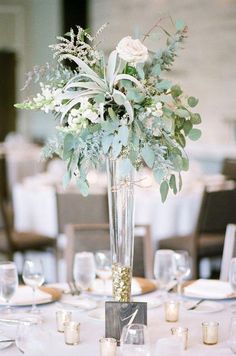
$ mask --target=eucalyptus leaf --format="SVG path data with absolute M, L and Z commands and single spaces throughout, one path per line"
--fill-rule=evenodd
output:
M 130 161 L 130 159 L 126 158 L 127 159 L 122 159 L 120 163 L 120 171 L 121 177 L 126 177 L 131 171 L 133 167 Z
M 190 115 L 189 111 L 188 111 L 184 109 L 177 109 L 175 112 L 176 115 L 182 118 L 186 118 L 190 117 Z
M 170 81 L 167 80 L 163 80 L 156 85 L 157 89 L 161 91 L 166 90 L 171 88 L 172 84 Z
M 194 128 L 189 132 L 188 137 L 193 141 L 194 141 L 198 140 L 201 136 L 201 131 L 198 129 Z
M 160 184 L 164 178 L 166 174 L 165 170 L 164 169 L 160 167 L 161 168 L 157 168 L 153 171 L 153 175 L 156 181 Z
M 129 131 L 128 127 L 123 125 L 124 126 L 119 127 L 118 132 L 119 141 L 123 144 L 122 145 L 126 146 L 128 142 Z
M 188 105 L 193 108 L 194 107 L 197 105 L 199 100 L 192 96 L 188 98 Z
M 82 178 L 78 178 L 76 182 L 77 185 L 81 193 L 84 197 L 88 196 L 89 192 L 89 186 L 87 180 L 86 180 Z
M 163 180 L 160 186 L 160 190 L 162 203 L 164 203 L 167 197 L 169 189 L 169 185 L 168 185 L 167 181 L 164 180 L 164 182 Z
M 188 135 L 193 126 L 190 120 L 186 120 L 183 127 L 184 132 L 186 136 Z
M 116 119 L 117 117 L 116 118 L 116 113 L 114 111 L 110 106 L 108 109 L 108 112 L 111 119 Z
M 175 85 L 171 87 L 171 94 L 173 98 L 177 98 L 178 97 L 182 94 L 182 90 L 179 85 Z
M 175 24 L 176 28 L 178 31 L 182 31 L 185 27 L 185 23 L 182 19 L 178 19 Z
M 70 183 L 71 177 L 71 173 L 69 170 L 64 174 L 63 179 L 63 188 L 65 189 L 68 185 Z
M 113 139 L 113 135 L 106 135 L 108 136 L 103 136 L 102 141 L 102 146 L 104 154 L 107 154 L 109 150 L 110 146 L 111 147 Z
M 115 135 L 113 139 L 112 148 L 112 150 L 113 158 L 117 158 L 119 155 L 122 149 L 122 144 L 120 140 L 118 135 Z
M 178 194 L 177 193 L 176 178 L 174 174 L 172 174 L 169 181 L 169 185 L 171 189 L 172 189 L 174 194 Z
M 141 149 L 141 155 L 148 167 L 151 168 L 153 167 L 155 159 L 155 155 L 154 152 L 150 146 L 146 145 Z
M 191 120 L 192 124 L 197 125 L 201 123 L 201 118 L 200 114 L 196 113 L 192 114 L 191 115 Z

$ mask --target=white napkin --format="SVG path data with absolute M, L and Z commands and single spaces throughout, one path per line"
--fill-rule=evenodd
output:
M 33 295 L 32 288 L 31 288 L 27 286 L 20 286 L 17 290 L 15 294 L 11 300 L 11 305 L 27 305 L 32 304 Z M 52 296 L 48 293 L 42 291 L 38 289 L 37 289 L 35 293 L 35 302 L 38 303 L 42 303 L 49 302 L 52 300 Z M 1 303 L 1 305 L 5 305 L 5 303 Z
M 233 291 L 229 283 L 217 280 L 215 280 L 199 279 L 188 286 L 184 288 L 184 295 L 189 296 L 213 299 L 223 299 L 229 297 L 233 292 Z
M 100 279 L 96 279 L 93 284 L 92 288 L 92 292 L 95 294 L 103 295 L 112 296 L 112 281 L 110 280 L 108 280 L 107 279 L 105 287 L 103 281 Z M 138 282 L 135 278 L 132 279 L 131 294 L 133 295 L 137 295 L 142 293 L 142 290 Z

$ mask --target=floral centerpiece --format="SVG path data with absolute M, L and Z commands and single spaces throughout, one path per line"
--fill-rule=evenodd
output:
M 181 172 L 188 170 L 188 158 L 185 152 L 186 138 L 197 140 L 202 132 L 193 126 L 200 124 L 202 118 L 193 109 L 199 101 L 194 97 L 185 95 L 180 87 L 164 77 L 164 73 L 170 70 L 179 49 L 187 34 L 187 28 L 182 21 L 177 21 L 174 35 L 161 28 L 160 21 L 141 39 L 134 39 L 129 36 L 122 39 L 106 60 L 103 52 L 99 50 L 99 37 L 107 25 L 102 26 L 94 36 L 78 26 L 76 32 L 72 30 L 63 37 L 58 37 L 59 42 L 51 47 L 57 60 L 57 66 L 35 67 L 33 72 L 29 73 L 27 83 L 34 78 L 39 81 L 40 93 L 15 106 L 19 108 L 40 110 L 54 113 L 58 123 L 56 136 L 49 141 L 44 151 L 47 157 L 56 154 L 67 161 L 67 172 L 64 180 L 66 184 L 74 177 L 82 194 L 87 196 L 89 189 L 87 174 L 90 169 L 100 167 L 107 159 L 108 165 L 110 217 L 111 234 L 117 241 L 112 243 L 114 259 L 113 264 L 116 283 L 115 294 L 122 284 L 131 274 L 132 268 L 133 244 L 132 240 L 133 232 L 133 191 L 133 171 L 138 170 L 145 165 L 151 169 L 156 180 L 160 185 L 161 198 L 164 203 L 170 189 L 175 195 L 182 187 Z M 166 47 L 153 50 L 147 48 L 145 44 L 155 27 L 161 29 L 167 37 Z M 124 239 L 131 241 L 128 254 L 130 258 L 124 259 L 120 248 Z M 121 288 L 118 294 L 117 300 L 129 300 L 127 296 L 131 292 Z M 44 74 L 44 82 L 39 78 Z M 68 67 L 68 61 L 73 65 Z M 121 206 L 114 208 L 114 204 Z

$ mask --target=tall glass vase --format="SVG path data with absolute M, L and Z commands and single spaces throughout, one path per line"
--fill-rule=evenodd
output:
M 125 302 L 129 302 L 131 295 L 131 285 L 133 261 L 134 239 L 134 186 L 133 182 L 134 178 L 134 169 L 129 170 L 127 174 L 124 173 L 124 169 L 125 165 L 123 159 L 107 159 L 108 188 L 109 213 L 110 231 L 110 239 L 112 259 L 112 279 L 113 297 L 116 301 Z

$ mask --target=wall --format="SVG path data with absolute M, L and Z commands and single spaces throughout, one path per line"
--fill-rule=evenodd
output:
M 0 49 L 5 48 L 15 50 L 17 54 L 17 101 L 21 100 L 27 96 L 32 94 L 32 88 L 25 92 L 19 90 L 23 87 L 25 79 L 24 73 L 30 71 L 35 64 L 43 64 L 51 59 L 49 44 L 55 43 L 55 39 L 57 35 L 61 34 L 61 0 L 0 0 Z M 41 138 L 50 135 L 54 130 L 54 120 L 50 118 L 42 113 L 18 111 L 18 131 L 29 137 Z

